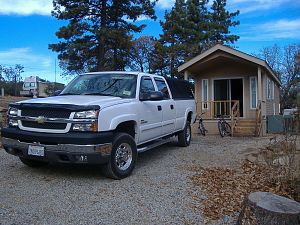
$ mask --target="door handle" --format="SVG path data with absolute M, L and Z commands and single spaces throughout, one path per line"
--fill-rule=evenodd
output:
M 158 107 L 157 105 L 158 111 L 160 111 L 162 110 L 162 107 L 159 105 Z
M 171 110 L 175 109 L 174 108 L 174 105 L 170 105 Z

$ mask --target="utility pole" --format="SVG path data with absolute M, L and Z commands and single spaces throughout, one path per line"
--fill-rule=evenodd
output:
M 56 66 L 56 57 L 55 60 L 55 76 L 54 89 L 54 93 L 56 90 L 56 71 L 57 73 Z

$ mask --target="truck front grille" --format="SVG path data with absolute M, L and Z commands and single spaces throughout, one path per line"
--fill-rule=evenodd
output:
M 45 129 L 58 130 L 62 130 L 66 129 L 67 124 L 65 123 L 46 123 L 40 124 L 36 122 L 26 121 L 22 121 L 22 126 L 32 128 Z
M 26 109 L 22 109 L 21 114 L 22 116 L 26 116 L 35 117 L 43 116 L 47 118 L 69 118 L 70 116 L 70 112 L 68 111 L 53 109 L 38 109 L 24 108 Z

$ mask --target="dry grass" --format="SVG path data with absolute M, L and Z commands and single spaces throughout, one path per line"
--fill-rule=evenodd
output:
M 296 156 L 299 151 L 296 150 L 296 143 L 295 139 L 291 140 L 286 139 L 279 142 L 278 139 L 276 142 L 272 141 L 266 148 L 262 149 L 260 154 L 264 154 L 264 156 L 272 157 L 272 159 L 266 158 L 266 162 L 278 162 L 278 156 L 282 157 L 283 152 L 288 156 L 290 165 L 285 164 L 286 169 L 281 165 L 279 168 L 277 164 L 251 162 L 247 160 L 242 161 L 240 170 L 236 170 L 229 168 L 214 167 L 212 168 L 205 168 L 194 166 L 189 169 L 196 173 L 190 178 L 192 182 L 199 191 L 193 194 L 192 198 L 196 201 L 193 207 L 197 210 L 202 211 L 204 216 L 211 220 L 217 220 L 222 218 L 226 215 L 230 216 L 240 211 L 244 199 L 252 192 L 260 191 L 273 193 L 300 201 L 300 192 L 298 185 L 300 173 L 298 169 L 300 161 Z M 200 190 L 204 190 L 205 197 L 202 196 Z M 278 153 L 278 155 L 274 155 L 274 151 Z M 273 151 L 272 155 L 269 151 Z

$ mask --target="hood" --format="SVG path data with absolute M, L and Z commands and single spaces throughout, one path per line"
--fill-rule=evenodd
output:
M 131 100 L 133 99 L 123 99 L 119 97 L 105 96 L 94 96 L 74 95 L 68 95 L 64 96 L 56 96 L 45 98 L 38 98 L 26 100 L 18 102 L 19 103 L 40 104 L 56 104 L 65 105 L 63 104 L 70 105 L 87 106 L 92 105 L 96 105 L 101 107 L 102 108 L 108 107 L 114 105 L 120 104 L 133 101 Z

